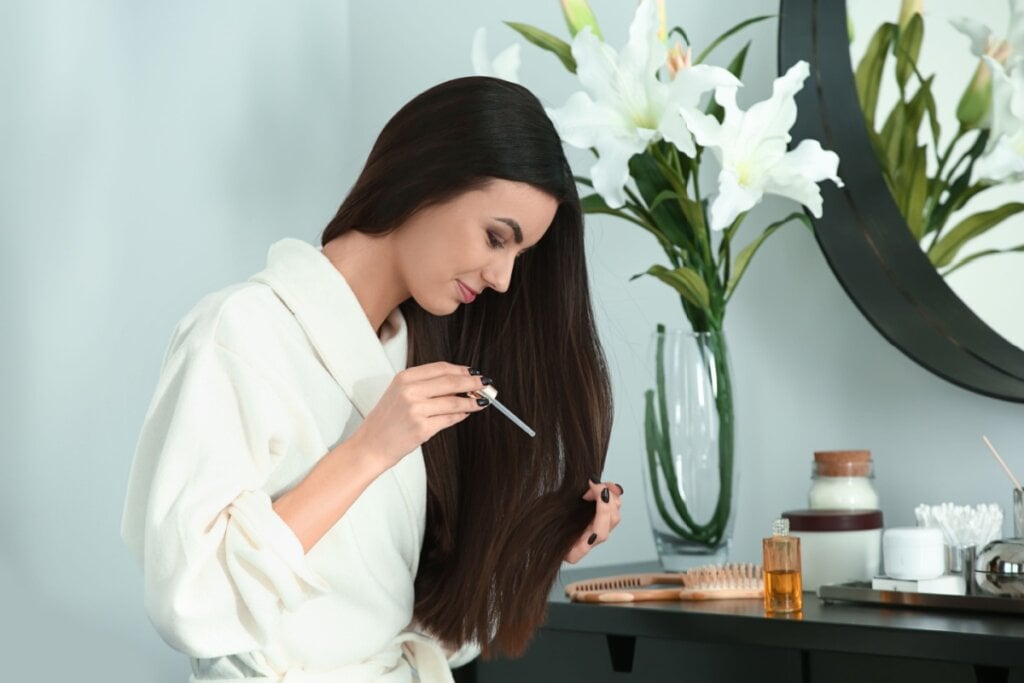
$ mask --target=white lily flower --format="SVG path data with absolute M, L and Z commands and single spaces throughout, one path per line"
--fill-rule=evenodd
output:
M 718 193 L 711 205 L 711 228 L 718 231 L 727 227 L 740 215 L 759 203 L 765 194 L 775 194 L 795 200 L 808 207 L 816 218 L 821 216 L 822 198 L 817 183 L 829 178 L 840 188 L 843 184 L 837 173 L 839 158 L 834 152 L 824 150 L 816 140 L 804 140 L 792 151 L 785 149 L 791 138 L 789 131 L 796 119 L 797 110 L 794 97 L 810 72 L 806 61 L 799 61 L 774 82 L 771 98 L 754 104 L 745 113 L 736 105 L 736 87 L 717 87 L 715 98 L 725 111 L 721 124 L 712 116 L 683 110 L 682 114 L 698 143 L 713 151 L 721 166 L 718 181 Z
M 992 123 L 989 141 L 984 155 L 979 158 L 974 167 L 975 177 L 996 182 L 1015 182 L 1024 180 L 1024 64 L 1009 71 L 993 59 L 986 57 L 986 61 L 993 74 L 992 91 Z
M 519 43 L 515 43 L 498 54 L 492 62 L 488 55 L 486 40 L 486 31 L 485 27 L 479 27 L 476 31 L 473 39 L 471 57 L 474 73 L 478 75 L 494 77 L 513 82 L 518 84 L 518 70 L 521 62 L 520 57 L 520 51 L 521 47 Z
M 572 53 L 577 65 L 577 74 L 584 89 L 571 95 L 563 107 L 547 111 L 566 144 L 584 149 L 595 148 L 599 157 L 589 172 L 597 193 L 614 209 L 625 204 L 624 189 L 629 178 L 628 162 L 633 155 L 644 151 L 650 143 L 663 139 L 673 144 L 686 155 L 693 156 L 696 151 L 689 131 L 679 113 L 683 110 L 698 112 L 699 99 L 706 92 L 720 85 L 740 86 L 739 81 L 728 71 L 719 67 L 698 65 L 680 71 L 672 81 L 664 82 L 656 75 L 666 62 L 667 49 L 658 38 L 657 6 L 653 0 L 643 0 L 632 20 L 626 45 L 620 53 L 599 39 L 587 28 L 582 29 L 573 40 Z
M 1009 0 L 1010 16 L 1005 37 L 998 39 L 990 28 L 978 21 L 969 17 L 960 17 L 949 20 L 951 24 L 959 31 L 971 39 L 971 52 L 979 57 L 987 56 L 996 58 L 1000 63 L 1005 64 L 1010 60 L 1015 61 L 1024 60 L 1024 0 Z

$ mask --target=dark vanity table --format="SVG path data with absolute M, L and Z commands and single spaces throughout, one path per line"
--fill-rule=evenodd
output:
M 759 600 L 603 605 L 571 603 L 564 597 L 563 586 L 570 581 L 613 574 L 659 570 L 655 562 L 565 572 L 550 594 L 548 619 L 522 659 L 478 662 L 457 672 L 459 682 L 497 683 L 600 682 L 735 681 L 909 682 L 1024 682 L 1024 618 L 1010 615 L 882 607 L 844 603 L 825 604 L 814 594 L 805 592 L 801 618 L 768 618 Z

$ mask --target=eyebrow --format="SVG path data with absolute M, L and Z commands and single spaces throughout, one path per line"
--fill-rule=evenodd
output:
M 495 220 L 499 221 L 509 226 L 513 231 L 514 239 L 517 244 L 521 244 L 523 241 L 523 236 L 521 228 L 517 221 L 511 218 L 503 217 L 495 217 Z

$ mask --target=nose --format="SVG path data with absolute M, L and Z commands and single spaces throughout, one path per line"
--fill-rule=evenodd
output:
M 491 288 L 500 293 L 505 293 L 509 288 L 515 261 L 514 257 L 497 260 L 490 265 L 487 271 L 483 272 L 483 279 Z

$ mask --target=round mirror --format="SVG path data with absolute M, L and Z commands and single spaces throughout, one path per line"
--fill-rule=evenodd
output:
M 839 154 L 844 188 L 822 187 L 826 210 L 823 218 L 815 221 L 815 234 L 832 269 L 854 302 L 887 339 L 924 367 L 965 388 L 994 397 L 1024 402 L 1024 340 L 1019 332 L 1024 316 L 1014 316 L 1022 286 L 1000 276 L 1000 270 L 1017 272 L 1024 253 L 993 254 L 975 258 L 946 275 L 950 267 L 971 254 L 1016 246 L 1003 244 L 1007 236 L 994 230 L 957 245 L 952 261 L 928 255 L 931 240 L 922 226 L 929 222 L 918 218 L 924 199 L 893 182 L 893 166 L 879 148 L 879 136 L 900 93 L 894 76 L 889 86 L 878 71 L 876 120 L 866 122 L 854 74 L 879 26 L 899 19 L 877 14 L 881 11 L 899 12 L 894 3 L 850 3 L 853 8 L 849 23 L 845 3 L 828 0 L 781 0 L 778 55 L 782 71 L 800 58 L 811 63 L 811 77 L 797 98 L 799 117 L 792 133 L 794 141 L 813 136 Z M 966 47 L 962 49 L 967 76 L 951 75 L 944 61 L 933 83 L 949 79 L 956 101 L 978 63 Z M 923 40 L 918 72 L 903 76 L 917 84 L 928 78 Z M 927 50 L 949 51 L 968 40 L 963 37 Z M 941 39 L 942 33 L 931 26 L 944 20 L 928 21 L 929 41 Z M 953 206 L 947 220 L 949 235 L 958 224 Z M 957 124 L 950 122 L 938 137 L 956 135 Z M 998 309 L 1010 308 L 1011 314 L 1004 322 L 998 316 Z M 955 113 L 958 102 L 944 102 L 942 107 Z M 965 215 L 986 209 L 964 205 Z M 938 113 L 940 92 L 936 86 L 934 111 Z M 860 4 L 867 12 L 859 19 Z
M 908 0 L 901 11 L 893 3 L 849 2 L 847 8 L 851 56 L 862 112 L 871 101 L 874 109 L 864 118 L 871 123 L 873 148 L 891 193 L 914 238 L 955 294 L 988 325 L 1015 346 L 1024 348 L 1024 321 L 1018 300 L 1007 293 L 1024 291 L 1024 193 L 1021 175 L 1024 157 L 999 134 L 1017 117 L 994 115 L 992 103 L 1012 93 L 1014 86 L 1002 64 L 994 72 L 978 53 L 1007 61 L 1013 56 L 1013 47 L 999 35 L 1012 25 L 1010 5 L 1004 0 L 976 0 L 968 5 L 956 0 L 928 0 L 924 15 L 911 10 L 925 9 L 923 0 Z

